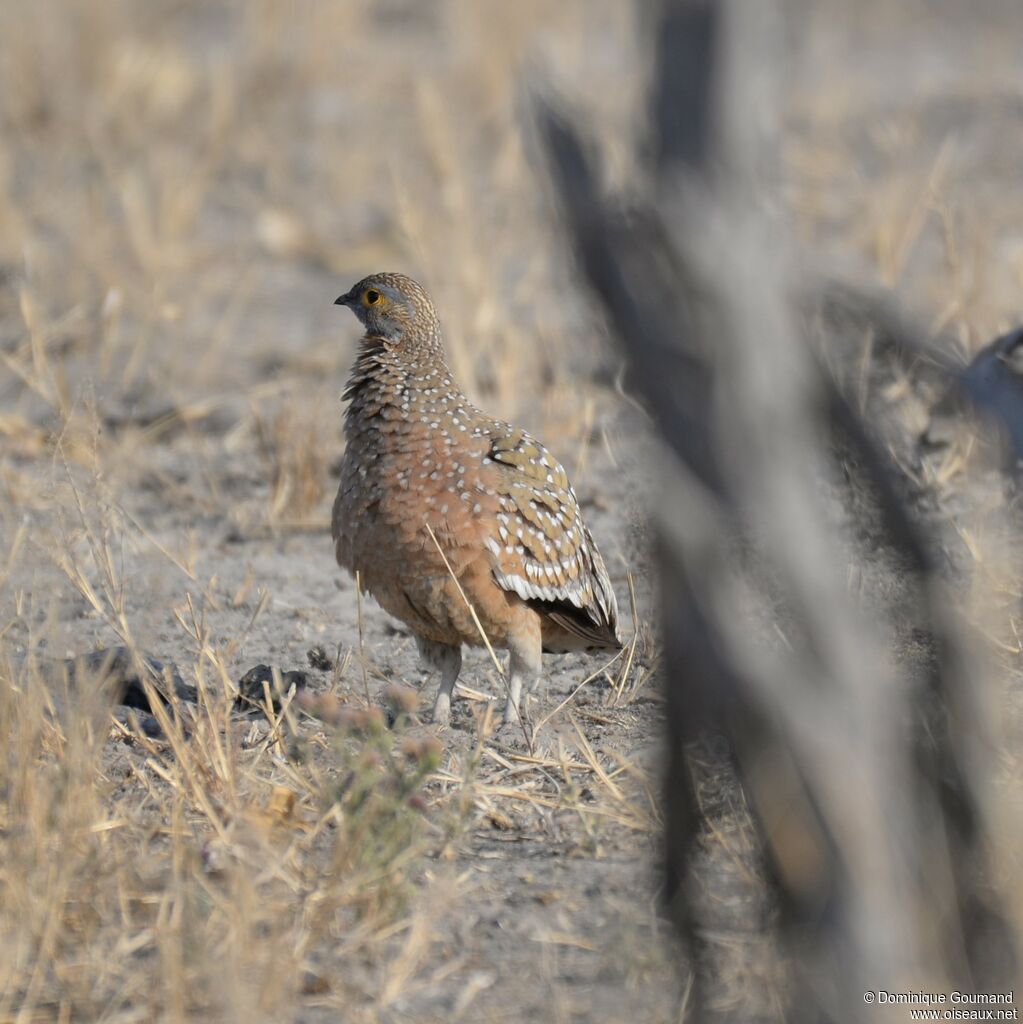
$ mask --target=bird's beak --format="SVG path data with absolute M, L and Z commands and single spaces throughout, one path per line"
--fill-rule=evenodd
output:
M 334 304 L 341 305 L 349 305 L 351 301 L 352 297 L 351 292 L 344 294 L 340 296 L 335 300 Z

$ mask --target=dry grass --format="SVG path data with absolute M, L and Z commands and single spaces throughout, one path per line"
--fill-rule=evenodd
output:
M 153 706 L 164 737 L 150 740 L 132 718 L 110 722 L 110 690 L 102 678 L 55 682 L 47 661 L 9 656 L 0 677 L 3 783 L 0 791 L 0 940 L 8 952 L 0 978 L 0 1019 L 292 1019 L 300 1006 L 373 1018 L 412 991 L 431 960 L 433 930 L 447 908 L 422 882 L 433 877 L 428 860 L 449 858 L 473 822 L 577 834 L 580 847 L 594 854 L 614 826 L 640 834 L 654 831 L 657 812 L 646 773 L 623 756 L 598 756 L 575 719 L 568 719 L 577 741 L 550 758 L 499 751 L 483 742 L 490 722 L 481 721 L 478 742 L 465 761 L 408 724 L 418 702 L 413 692 L 391 686 L 384 696 L 397 720 L 388 728 L 382 708 L 363 703 L 358 680 L 345 680 L 346 658 L 327 691 L 301 700 L 265 691 L 261 717 L 238 717 L 230 664 L 239 636 L 219 646 L 210 632 L 217 599 L 187 595 L 175 614 L 198 695 L 197 705 Z M 117 568 L 124 527 L 95 484 L 83 487 L 68 473 L 72 512 L 50 553 L 86 605 L 118 639 L 135 649 L 125 583 Z M 60 630 L 44 618 L 23 642 L 32 651 Z
M 210 637 L 207 601 L 200 610 L 189 595 L 175 613 L 191 655 L 198 705 L 153 706 L 164 737 L 160 742 L 110 719 L 110 694 L 100 678 L 59 685 L 35 658 L 7 660 L 0 682 L 5 727 L 0 812 L 0 936 L 8 953 L 0 980 L 0 1019 L 176 1019 L 249 1015 L 269 1020 L 286 1018 L 302 992 L 334 1006 L 373 998 L 348 989 L 331 961 L 357 949 L 362 956 L 417 925 L 409 910 L 411 879 L 431 835 L 422 789 L 440 754 L 436 747 L 386 729 L 380 710 L 346 723 L 334 712 L 320 728 L 287 697 L 277 712 L 267 694 L 266 721 L 238 720 L 225 654 Z M 117 571 L 117 522 L 96 497 L 71 484 L 78 515 L 53 556 L 85 601 L 119 639 L 134 648 L 123 579 Z M 52 633 L 45 619 L 24 645 L 33 651 Z M 388 984 L 385 971 L 368 975 L 370 985 Z
M 648 580 L 626 578 L 628 499 L 642 504 L 614 372 L 552 228 L 552 212 L 518 113 L 538 68 L 592 118 L 611 181 L 628 178 L 643 120 L 636 115 L 647 70 L 636 58 L 633 10 L 614 0 L 516 3 L 275 0 L 7 0 L 0 12 L 0 274 L 0 922 L 0 1021 L 309 1020 L 477 1019 L 476 1013 L 547 1013 L 550 1020 L 675 1015 L 675 955 L 648 903 L 659 814 L 649 773 L 657 712 Z M 635 637 L 618 659 L 573 677 L 537 714 L 549 740 L 527 754 L 491 743 L 488 705 L 467 672 L 459 691 L 474 717 L 441 755 L 414 724 L 386 730 L 370 709 L 388 683 L 417 682 L 410 645 L 349 590 L 337 596 L 326 527 L 341 443 L 338 395 L 357 329 L 330 303 L 358 277 L 385 268 L 408 271 L 429 285 L 442 312 L 455 373 L 485 408 L 525 423 L 562 455 L 599 534 Z M 993 195 L 971 198 L 969 150 L 942 136 L 923 145 L 895 113 L 876 124 L 855 102 L 797 85 L 785 180 L 808 244 L 857 256 L 974 347 L 1017 312 L 1018 251 L 996 275 L 986 249 L 998 226 Z M 152 740 L 119 714 L 98 679 L 63 688 L 41 661 L 116 642 L 173 659 L 201 696 L 193 711 L 161 715 L 164 739 Z M 318 682 L 319 702 L 267 701 L 264 716 L 240 717 L 232 703 L 239 674 L 258 660 L 293 666 L 317 643 L 337 662 Z M 737 969 L 730 1005 L 750 1006 L 777 981 L 761 963 L 752 981 Z M 755 854 L 724 834 L 707 838 L 742 876 Z M 848 126 L 867 122 L 883 185 Z M 964 472 L 956 454 L 932 472 L 944 486 Z M 1018 671 L 1019 639 L 999 627 L 1005 656 Z M 1018 785 L 1019 759 L 1006 751 L 1004 775 Z
M 327 524 L 340 443 L 338 394 L 356 330 L 330 303 L 357 276 L 397 268 L 423 277 L 444 313 L 454 369 L 481 402 L 579 456 L 578 484 L 591 434 L 605 445 L 612 390 L 589 373 L 599 352 L 564 265 L 516 118 L 518 72 L 544 50 L 578 92 L 597 76 L 582 40 L 632 23 L 615 4 L 522 5 L 514 13 L 455 0 L 421 11 L 391 2 L 307 3 L 291 12 L 272 2 L 15 2 L 0 8 L 0 35 L 19 41 L 0 55 L 0 594 L 0 713 L 0 1021 L 383 1019 L 404 1001 L 450 990 L 453 1016 L 468 1019 L 494 976 L 438 954 L 477 829 L 539 830 L 593 851 L 606 835 L 647 835 L 656 820 L 645 773 L 624 754 L 594 750 L 578 726 L 552 757 L 505 756 L 481 740 L 444 754 L 416 727 L 387 728 L 372 708 L 392 660 L 362 633 L 335 629 L 309 596 L 300 581 L 329 558 Z M 165 736 L 154 740 L 121 713 L 112 720 L 109 688 L 99 679 L 57 684 L 46 659 L 116 642 L 171 656 L 200 695 L 196 707 L 157 713 Z M 338 659 L 319 698 L 238 717 L 235 679 L 253 661 L 290 656 L 323 639 Z M 597 113 L 626 125 L 627 93 L 620 89 Z M 286 553 L 307 534 L 316 539 L 313 559 Z M 630 140 L 622 131 L 608 150 L 623 167 Z M 616 701 L 634 689 L 635 673 L 618 677 Z

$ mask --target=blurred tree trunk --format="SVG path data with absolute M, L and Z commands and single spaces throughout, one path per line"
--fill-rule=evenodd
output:
M 714 733 L 725 737 L 757 831 L 778 914 L 778 935 L 793 971 L 788 1020 L 878 1019 L 863 992 L 1009 988 L 1014 959 L 1010 934 L 986 886 L 986 837 L 974 773 L 984 757 L 966 650 L 933 569 L 929 547 L 905 507 L 886 458 L 803 337 L 789 297 L 796 292 L 786 225 L 772 214 L 780 115 L 776 77 L 785 60 L 782 14 L 772 3 L 668 1 L 659 14 L 647 181 L 638 183 L 627 204 L 599 195 L 592 160 L 574 126 L 547 107 L 540 109 L 543 137 L 570 239 L 582 271 L 629 360 L 631 385 L 647 403 L 669 452 L 657 520 L 667 702 L 666 891 L 673 916 L 690 945 L 695 971 L 691 1020 L 704 1020 L 714 983 L 713 952 L 703 945 L 692 882 L 694 844 L 703 825 L 688 754 L 694 743 Z M 906 612 L 920 626 L 924 653 L 910 671 L 898 670 L 884 630 L 848 592 L 846 543 L 822 495 L 822 481 L 836 477 L 836 450 L 846 481 L 874 516 L 879 540 L 903 568 Z

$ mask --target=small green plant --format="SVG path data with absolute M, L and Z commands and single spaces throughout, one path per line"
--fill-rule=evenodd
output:
M 416 738 L 406 731 L 419 697 L 407 687 L 391 686 L 386 693 L 387 707 L 348 708 L 329 694 L 303 701 L 306 710 L 329 727 L 336 769 L 321 784 L 319 798 L 323 811 L 334 811 L 338 825 L 329 869 L 341 879 L 360 879 L 356 900 L 361 917 L 405 907 L 410 866 L 417 854 L 422 854 L 426 831 L 424 786 L 428 777 L 439 767 L 444 747 L 435 737 Z

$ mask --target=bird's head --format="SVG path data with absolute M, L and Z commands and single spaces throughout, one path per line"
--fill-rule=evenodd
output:
M 428 294 L 416 281 L 399 273 L 377 273 L 362 279 L 347 292 L 336 299 L 336 303 L 350 308 L 366 329 L 366 337 L 377 338 L 391 344 L 436 344 L 439 340 L 439 321 Z

